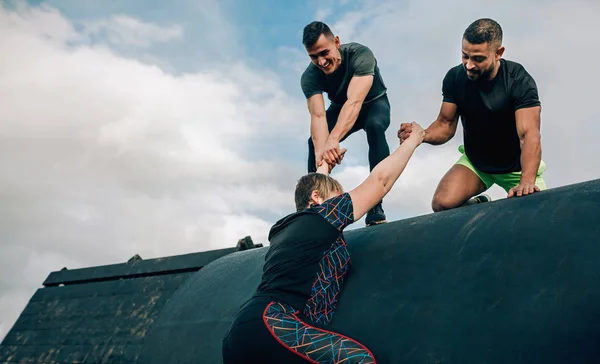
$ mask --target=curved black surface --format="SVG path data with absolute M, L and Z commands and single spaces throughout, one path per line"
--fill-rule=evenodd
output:
M 234 253 L 212 262 L 196 273 L 171 296 L 147 338 L 138 363 L 221 363 L 221 339 L 228 328 L 230 323 L 240 306 L 251 294 L 260 281 L 266 247 Z
M 600 211 L 600 180 L 545 191 L 523 198 L 507 199 L 346 232 L 346 236 L 353 259 L 353 268 L 341 297 L 332 328 L 359 339 L 371 349 L 382 363 L 585 363 L 600 362 Z M 213 262 L 198 272 L 169 299 L 145 342 L 139 363 L 220 363 L 221 339 L 238 307 L 252 293 L 259 281 L 266 247 L 228 255 Z

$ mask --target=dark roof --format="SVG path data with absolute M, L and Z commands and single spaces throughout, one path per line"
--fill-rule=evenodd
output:
M 145 260 L 136 255 L 126 263 L 70 270 L 65 268 L 51 273 L 37 291 L 0 345 L 0 363 L 48 363 L 67 362 L 94 363 L 103 362 L 136 363 L 147 333 L 171 295 L 196 272 L 209 263 L 230 253 L 255 247 L 250 238 L 246 237 L 238 242 L 238 247 L 155 259 Z

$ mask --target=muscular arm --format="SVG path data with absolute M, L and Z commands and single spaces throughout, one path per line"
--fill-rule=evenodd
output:
M 443 144 L 450 140 L 455 134 L 457 128 L 458 120 L 457 105 L 453 103 L 443 102 L 437 119 L 425 130 L 425 136 L 423 142 L 433 145 L 438 145 Z
M 365 76 L 354 76 L 349 83 L 347 94 L 347 100 L 344 104 L 340 112 L 338 119 L 334 128 L 328 137 L 339 143 L 342 138 L 348 133 L 356 121 L 364 101 L 373 83 L 373 75 L 367 75 Z
M 520 138 L 521 150 L 521 163 L 522 169 L 521 184 L 526 183 L 534 184 L 536 179 L 537 173 L 541 160 L 541 147 L 540 120 L 541 106 L 523 108 L 519 109 L 515 112 L 517 132 Z
M 319 154 L 316 152 L 322 152 L 325 143 L 329 135 L 323 96 L 322 94 L 317 94 L 310 97 L 307 101 L 308 109 L 310 114 L 311 120 L 310 132 L 315 148 L 315 154 Z
M 412 135 L 391 154 L 377 165 L 371 172 L 365 181 L 353 190 L 349 192 L 353 202 L 354 216 L 354 221 L 358 220 L 379 202 L 390 190 L 401 174 L 404 170 L 415 150 L 421 142 L 424 135 L 423 129 L 413 123 L 413 128 Z M 413 129 L 418 127 L 418 131 Z

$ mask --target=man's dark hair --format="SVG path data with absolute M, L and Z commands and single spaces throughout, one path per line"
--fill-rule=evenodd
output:
M 472 44 L 479 44 L 488 43 L 498 49 L 502 44 L 502 39 L 503 35 L 501 26 L 494 20 L 487 18 L 483 18 L 475 21 L 468 26 L 462 37 Z
M 303 37 L 302 41 L 305 47 L 308 48 L 312 47 L 317 41 L 322 33 L 323 34 L 330 39 L 334 36 L 329 26 L 324 23 L 320 21 L 314 21 L 304 27 L 303 33 Z

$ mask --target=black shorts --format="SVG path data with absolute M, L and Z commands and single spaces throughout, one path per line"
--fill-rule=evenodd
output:
M 373 354 L 365 347 L 355 340 L 343 335 L 315 326 L 302 316 L 299 311 L 289 305 L 266 298 L 257 298 L 247 303 L 236 317 L 222 343 L 223 364 L 244 363 L 362 363 L 376 363 Z

